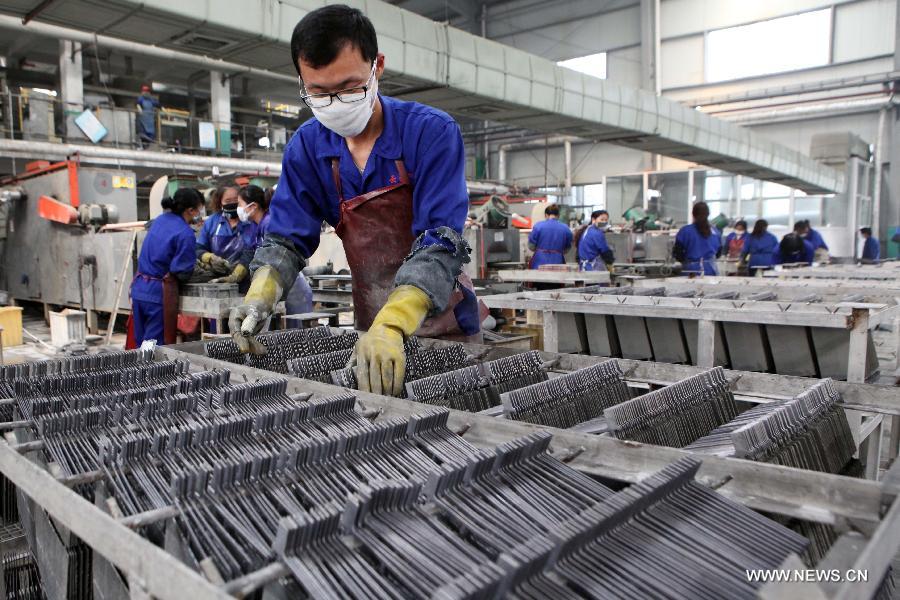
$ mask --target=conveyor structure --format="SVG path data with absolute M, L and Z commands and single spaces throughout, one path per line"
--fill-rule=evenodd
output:
M 758 290 L 754 288 L 723 289 L 677 284 L 644 282 L 645 287 L 604 288 L 592 287 L 569 290 L 509 293 L 481 297 L 490 308 L 541 311 L 543 318 L 544 350 L 712 367 L 721 366 L 741 370 L 857 381 L 869 380 L 877 376 L 878 366 L 871 330 L 881 324 L 889 325 L 900 316 L 900 310 L 892 293 L 838 294 L 798 289 Z

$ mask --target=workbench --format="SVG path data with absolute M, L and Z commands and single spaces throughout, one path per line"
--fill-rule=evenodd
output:
M 557 284 L 561 287 L 568 286 L 579 286 L 597 284 L 609 285 L 611 278 L 609 272 L 605 270 L 599 271 L 560 271 L 529 269 L 496 271 L 496 277 L 502 282 L 529 283 L 548 283 Z

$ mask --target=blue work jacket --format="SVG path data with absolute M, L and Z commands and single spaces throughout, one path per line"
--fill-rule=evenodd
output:
M 814 250 L 821 248 L 827 250 L 829 249 L 820 233 L 814 229 L 810 228 L 807 235 L 805 239 L 811 243 Z
M 711 231 L 709 237 L 703 237 L 696 225 L 692 223 L 680 229 L 677 234 L 675 243 L 683 248 L 685 259 L 682 265 L 682 271 L 697 273 L 701 271 L 706 275 L 717 275 L 715 260 L 721 249 L 721 234 L 717 228 L 710 226 Z
M 590 225 L 580 240 L 578 247 L 578 254 L 583 270 L 587 271 L 600 270 L 603 268 L 604 258 L 604 254 L 611 252 L 606 240 L 604 231 L 594 225 Z
M 876 261 L 880 260 L 880 242 L 873 235 L 865 240 L 861 257 L 863 260 Z
M 283 237 L 293 242 L 301 256 L 308 259 L 318 248 L 322 221 L 336 227 L 340 219 L 340 202 L 332 171 L 332 160 L 338 157 L 343 198 L 349 200 L 364 193 L 399 183 L 400 177 L 395 161 L 402 160 L 413 188 L 413 217 L 412 232 L 415 237 L 445 225 L 461 234 L 468 211 L 468 196 L 465 179 L 465 150 L 459 127 L 449 115 L 426 105 L 379 96 L 384 116 L 384 130 L 376 141 L 362 174 L 357 168 L 344 138 L 329 130 L 313 118 L 303 124 L 285 147 L 281 174 L 270 208 L 269 233 Z M 437 235 L 424 238 L 423 244 L 441 243 Z
M 749 254 L 748 268 L 766 267 L 770 267 L 776 264 L 780 261 L 780 257 L 779 242 L 776 236 L 767 231 L 758 237 L 753 235 L 746 236 L 746 240 L 744 244 L 744 255 Z
M 179 274 L 190 274 L 193 270 L 195 262 L 195 236 L 193 230 L 180 215 L 166 212 L 154 219 L 143 242 L 138 261 L 138 272 L 134 279 L 131 290 L 131 299 L 161 304 L 163 300 L 161 279 L 168 273 Z
M 529 266 L 533 269 L 537 269 L 540 265 L 549 264 L 565 264 L 565 253 L 571 245 L 574 236 L 571 230 L 557 219 L 549 218 L 536 224 L 529 235 L 528 242 L 536 247 Z
M 251 221 L 245 222 L 238 222 L 237 226 L 233 229 L 224 214 L 220 212 L 214 214 L 205 220 L 196 243 L 196 253 L 198 257 L 205 252 L 211 252 L 233 263 L 239 261 L 245 248 L 255 248 L 257 236 L 257 225 Z

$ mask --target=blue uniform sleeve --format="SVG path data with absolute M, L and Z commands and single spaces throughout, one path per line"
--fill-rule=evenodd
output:
M 537 246 L 540 235 L 540 226 L 539 228 L 540 222 L 534 226 L 529 234 L 528 239 L 528 243 L 531 245 Z
M 179 275 L 189 276 L 193 271 L 196 259 L 195 252 L 195 239 L 193 234 L 189 229 L 179 234 L 175 241 L 175 251 L 169 268 L 169 272 Z
M 196 240 L 196 256 L 199 257 L 204 253 L 210 251 L 212 230 L 215 225 L 218 221 L 218 213 L 206 219 Z
M 565 245 L 565 249 L 567 250 L 571 247 L 574 237 L 572 230 L 567 228 L 565 239 L 566 239 Z
M 319 244 L 321 225 L 325 219 L 321 203 L 326 201 L 327 193 L 312 167 L 316 158 L 312 148 L 308 148 L 303 137 L 302 127 L 294 136 L 286 149 L 282 163 L 282 170 L 276 190 L 271 202 L 270 213 L 271 217 L 268 233 L 276 235 L 291 241 L 303 259 L 308 259 L 315 251 Z
M 467 217 L 469 204 L 465 176 L 465 149 L 459 127 L 454 121 L 440 121 L 439 126 L 433 128 L 434 134 L 421 141 L 419 147 L 424 150 L 416 162 L 415 183 L 413 191 L 413 235 L 418 236 L 428 230 L 443 227 L 448 227 L 461 234 Z
M 411 252 L 399 269 L 395 278 L 395 285 L 413 285 L 426 293 L 432 303 L 432 315 L 445 310 L 464 264 L 470 261 L 470 248 L 462 236 L 469 205 L 465 176 L 465 151 L 459 127 L 455 122 L 441 119 L 428 124 L 423 130 L 417 146 L 413 190 L 413 233 L 416 237 Z
M 687 247 L 689 243 L 691 232 L 689 226 L 685 226 L 680 229 L 676 235 L 676 237 L 672 253 L 675 259 L 680 262 L 684 262 L 686 258 Z

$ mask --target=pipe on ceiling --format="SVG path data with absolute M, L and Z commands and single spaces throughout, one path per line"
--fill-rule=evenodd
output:
M 209 69 L 237 74 L 243 74 L 297 84 L 296 76 L 288 75 L 196 54 L 164 48 L 155 45 L 143 44 L 109 36 L 33 21 L 24 26 L 19 18 L 7 15 L 0 15 L 0 28 L 64 40 L 72 41 L 120 50 L 124 52 L 152 57 L 174 62 L 198 65 Z
M 277 175 L 281 173 L 281 163 L 258 160 L 203 156 L 146 150 L 136 150 L 99 146 L 20 140 L 0 139 L 0 153 L 5 153 L 32 158 L 64 158 L 75 154 L 90 159 L 101 159 L 109 164 L 115 164 L 119 160 L 128 161 L 132 164 L 179 169 L 212 169 L 217 166 L 220 170 L 234 170 L 244 172 Z

